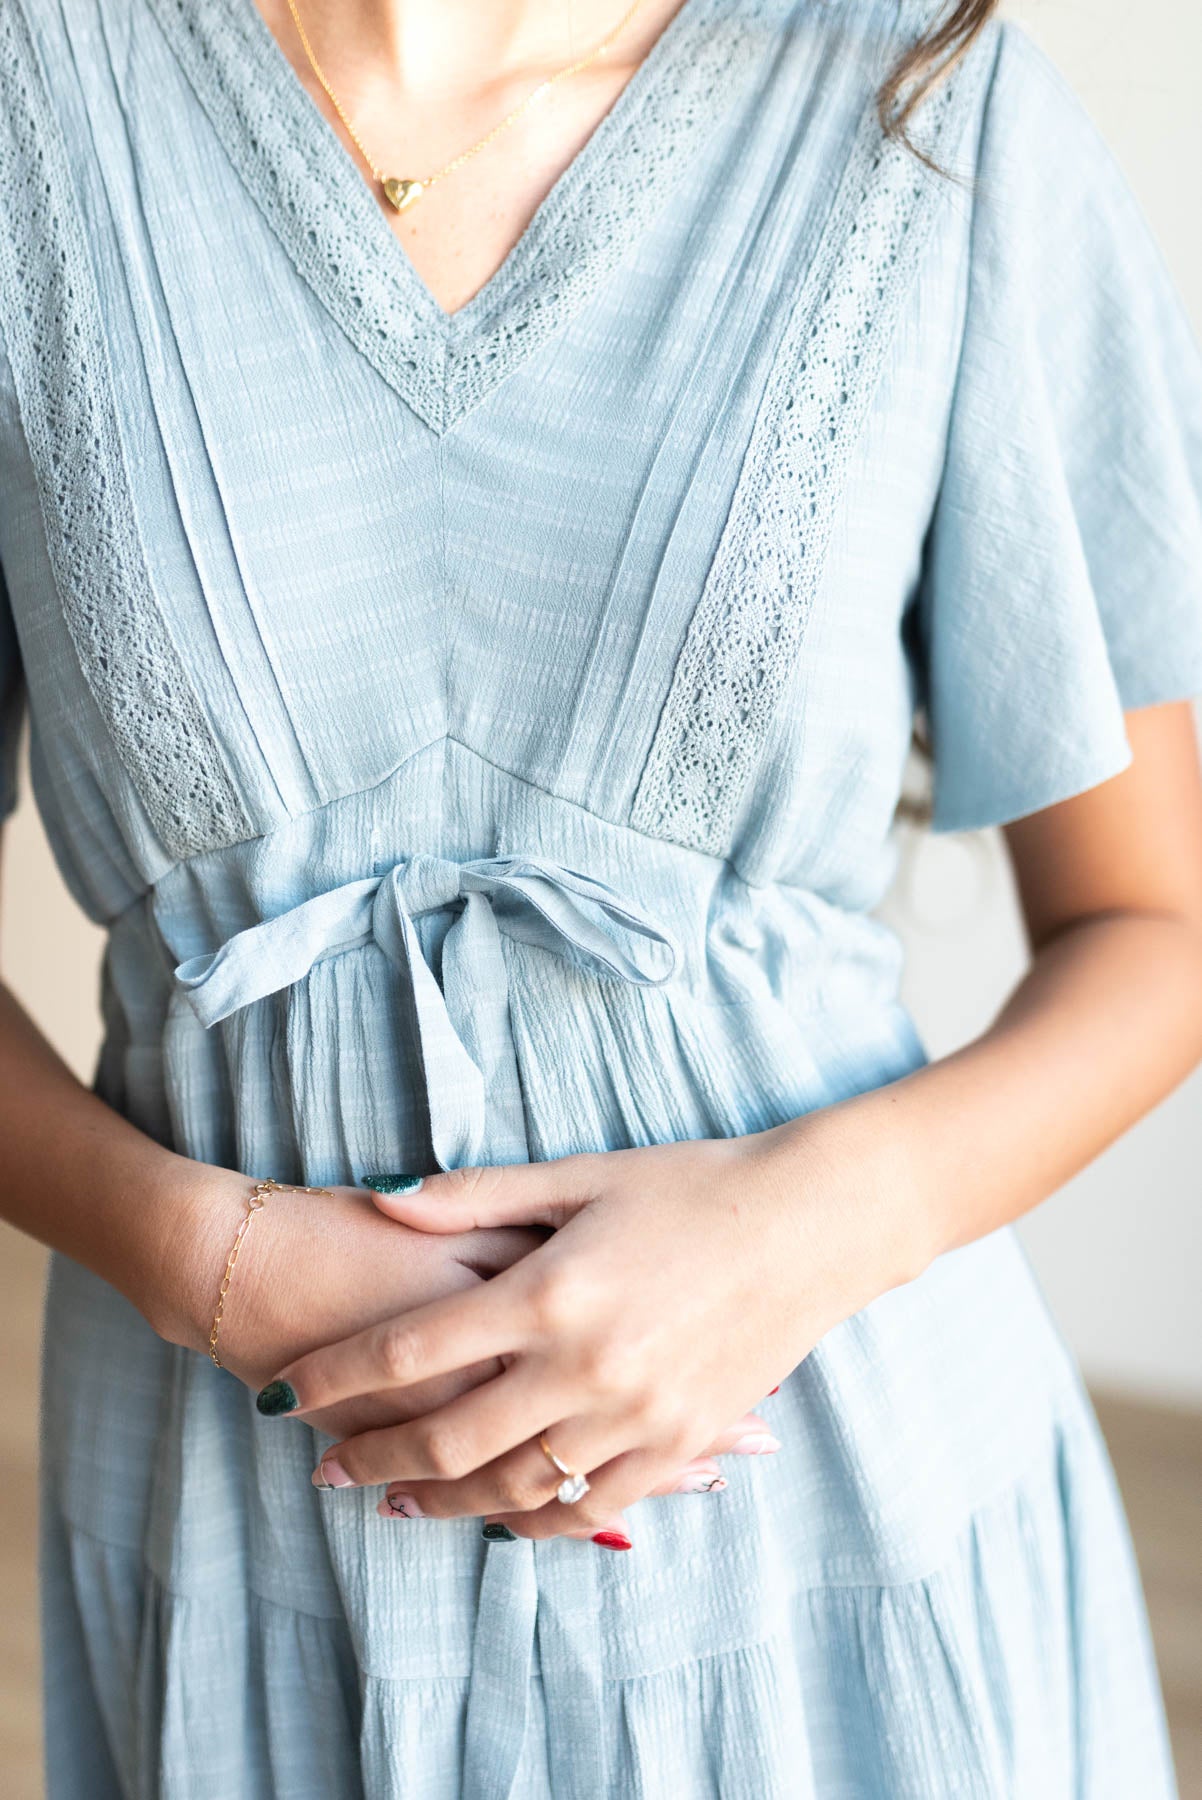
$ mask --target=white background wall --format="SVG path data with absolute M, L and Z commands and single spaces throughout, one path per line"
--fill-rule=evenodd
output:
M 1045 1287 L 1091 1378 L 1108 1386 L 1202 1404 L 1202 1306 L 1197 1302 L 1202 1253 L 1202 1074 L 1037 1213 L 1022 1229 Z M 1009 8 L 1047 48 L 1082 96 L 1134 183 L 1202 334 L 1202 260 L 1200 184 L 1202 177 L 1202 9 L 1192 0 L 1093 0 L 1025 0 Z M 1022 967 L 1021 938 L 1002 854 L 995 838 L 925 840 L 912 847 L 886 912 L 906 938 L 910 959 L 906 993 L 933 1053 L 945 1051 L 983 1026 Z M 0 925 L 0 967 L 80 1074 L 89 1073 L 98 1037 L 95 998 L 100 935 L 82 920 L 60 887 L 27 797 L 5 837 L 5 904 Z

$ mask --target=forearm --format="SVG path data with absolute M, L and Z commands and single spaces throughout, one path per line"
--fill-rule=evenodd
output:
M 905 1077 L 781 1129 L 785 1143 L 851 1173 L 897 1272 L 884 1285 L 907 1279 L 938 1255 L 1015 1220 L 1067 1181 L 1175 1087 L 1202 1058 L 1202 932 L 1187 920 L 1168 915 L 1123 913 L 1093 918 L 1059 934 L 1037 953 L 1028 972 L 990 1028 L 970 1045 Z
M 195 1316 L 212 1284 L 214 1250 L 200 1224 L 203 1219 L 237 1211 L 236 1177 L 179 1156 L 147 1137 L 79 1082 L 54 1051 L 8 989 L 0 983 L 0 1141 L 4 1146 L 4 1178 L 0 1188 L 0 1211 L 10 1223 L 89 1268 L 128 1297 L 164 1335 L 186 1342 L 195 1338 Z

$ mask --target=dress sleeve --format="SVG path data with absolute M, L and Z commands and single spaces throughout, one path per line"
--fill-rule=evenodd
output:
M 927 537 L 917 598 L 918 686 L 934 754 L 933 829 L 945 831 L 997 825 L 1071 796 L 1121 771 L 1131 760 L 1123 710 L 1202 694 L 1202 357 L 1158 247 L 1120 170 L 1071 90 L 1020 29 L 1002 26 L 983 118 L 976 177 L 964 201 L 973 208 L 964 336 L 951 409 L 945 469 Z
M 0 823 L 13 811 L 17 797 L 16 761 L 24 696 L 22 669 L 15 631 L 2 571 L 0 571 Z

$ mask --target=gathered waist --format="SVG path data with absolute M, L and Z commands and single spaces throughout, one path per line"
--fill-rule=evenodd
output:
M 257 838 L 175 865 L 111 927 L 106 969 L 104 1093 L 188 1153 L 333 1181 L 367 1155 L 419 1155 L 447 1167 L 672 1137 L 745 1131 L 913 1067 L 922 1052 L 897 999 L 901 954 L 895 935 L 871 916 L 781 882 L 751 883 L 729 862 L 639 834 L 446 746 L 438 757 L 407 764 L 376 789 L 340 797 Z
M 303 979 L 321 959 L 374 943 L 399 977 L 414 1020 L 428 1127 L 436 1161 L 443 1170 L 479 1162 L 487 1137 L 494 1161 L 519 1160 L 527 1148 L 522 1099 L 511 1045 L 509 968 L 502 941 L 506 936 L 563 958 L 595 977 L 654 987 L 670 979 L 679 955 L 670 935 L 645 909 L 604 882 L 542 857 L 507 856 L 457 861 L 423 853 L 396 864 L 383 874 L 343 884 L 237 933 L 214 951 L 185 960 L 174 968 L 175 981 L 206 1029 Z M 433 912 L 453 913 L 439 946 L 436 971 L 428 962 L 413 921 Z

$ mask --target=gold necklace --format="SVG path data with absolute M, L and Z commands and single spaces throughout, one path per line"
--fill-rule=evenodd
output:
M 297 9 L 296 0 L 286 0 L 303 50 L 314 74 L 373 176 L 394 208 L 400 213 L 412 205 L 437 181 L 454 171 L 485 148 L 503 131 L 513 124 L 538 96 L 560 81 L 579 72 L 604 55 L 642 5 L 644 0 L 635 0 L 610 33 L 587 55 L 578 59 L 538 84 L 524 100 L 477 142 L 432 173 L 419 179 L 385 175 L 368 150 L 317 61 Z

